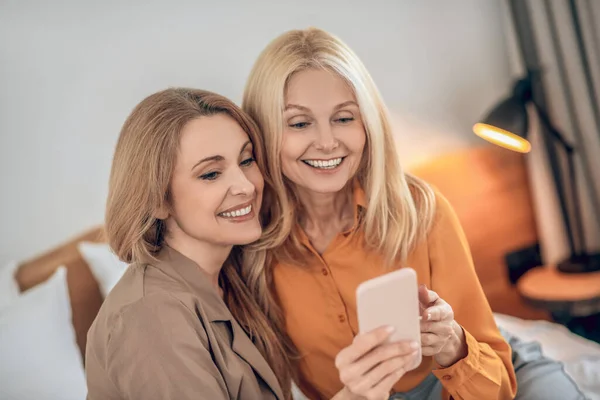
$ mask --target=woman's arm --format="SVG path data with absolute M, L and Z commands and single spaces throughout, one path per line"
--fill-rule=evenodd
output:
M 223 380 L 197 330 L 198 323 L 197 316 L 177 299 L 167 293 L 149 295 L 129 306 L 117 319 L 110 335 L 106 360 L 106 370 L 110 379 L 124 398 L 135 399 L 149 399 L 182 400 L 204 398 L 217 399 L 229 399 L 227 389 Z
M 466 349 L 466 356 L 445 368 L 441 367 L 433 371 L 442 383 L 446 391 L 446 400 L 451 396 L 454 400 L 497 399 L 513 399 L 516 393 L 516 382 L 514 370 L 512 365 L 510 348 L 497 329 L 492 313 L 475 271 L 466 238 L 457 217 L 447 200 L 438 194 L 436 218 L 428 239 L 430 252 L 431 289 L 452 307 L 455 321 L 462 327 Z

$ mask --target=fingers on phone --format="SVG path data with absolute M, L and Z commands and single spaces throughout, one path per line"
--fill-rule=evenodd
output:
M 422 354 L 425 356 L 432 356 L 437 354 L 448 344 L 450 336 L 447 332 L 446 326 L 444 323 L 436 333 L 421 333 Z
M 418 289 L 418 295 L 420 304 L 421 304 L 425 306 L 429 304 L 429 294 L 426 285 L 420 285 Z
M 426 357 L 433 356 L 437 355 L 438 354 L 443 350 L 447 343 L 448 342 L 444 343 L 439 343 L 433 346 L 424 346 L 422 349 L 422 355 Z
M 407 367 L 412 365 L 418 352 L 412 349 L 410 353 L 400 355 L 388 356 L 413 348 L 405 343 L 401 346 L 393 346 L 393 344 L 386 345 L 387 349 L 378 348 L 359 362 L 361 367 L 353 370 L 349 369 L 340 374 L 341 381 L 354 393 L 363 395 L 369 398 L 378 398 L 377 392 L 388 393 L 392 386 L 406 373 Z M 377 359 L 382 360 L 374 364 L 372 363 Z
M 430 307 L 423 311 L 422 316 L 422 320 L 427 321 L 441 321 L 452 320 L 454 317 L 453 310 L 448 304 L 444 303 L 444 304 L 437 305 Z
M 440 340 L 439 336 L 435 334 L 431 333 L 423 333 L 421 336 L 421 342 L 423 347 L 435 347 L 435 346 Z
M 341 351 L 337 356 L 335 361 L 336 367 L 340 368 L 340 367 L 351 363 L 362 357 L 378 346 L 385 342 L 394 331 L 393 327 L 385 326 L 366 333 L 357 335 L 354 339 L 352 344 Z
M 425 333 L 429 333 L 437 335 L 441 337 L 446 337 L 450 336 L 453 332 L 452 326 L 446 322 L 442 322 L 435 321 L 431 322 L 421 322 L 421 339 Z
M 359 377 L 367 373 L 381 364 L 400 357 L 408 357 L 415 356 L 418 352 L 420 348 L 419 344 L 415 342 L 404 341 L 398 342 L 382 344 L 371 350 L 359 358 L 344 364 L 344 359 L 339 367 L 340 371 L 340 379 L 351 380 L 355 377 Z
M 434 291 L 430 290 L 428 291 L 429 299 L 430 304 L 433 303 L 437 302 L 440 298 L 438 294 Z
M 429 304 L 433 303 L 439 299 L 440 298 L 438 294 L 434 291 L 429 289 L 426 285 L 423 284 L 419 286 L 418 290 L 419 298 L 422 303 Z
M 388 387 L 388 389 L 407 372 L 405 366 L 410 364 L 411 360 L 406 356 L 402 357 L 396 357 L 381 363 L 371 370 L 364 378 L 369 383 L 371 387 L 384 386 Z
M 374 349 L 363 357 L 360 361 L 364 363 L 367 370 L 378 364 L 394 358 L 409 356 L 414 353 L 419 349 L 419 344 L 415 342 L 405 341 L 392 343 L 382 345 Z
M 422 348 L 422 355 L 425 357 L 429 357 L 434 356 L 439 353 L 438 352 L 437 348 L 435 348 L 428 346 Z

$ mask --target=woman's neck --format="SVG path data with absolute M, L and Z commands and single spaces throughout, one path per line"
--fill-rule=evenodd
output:
M 221 246 L 196 239 L 186 235 L 181 232 L 181 235 L 176 233 L 171 233 L 166 239 L 167 245 L 177 251 L 197 264 L 201 270 L 207 275 L 211 283 L 221 293 L 218 283 L 220 272 L 225 262 L 231 251 L 233 246 Z
M 337 234 L 351 228 L 354 218 L 352 187 L 348 184 L 345 188 L 335 193 L 320 193 L 298 190 L 298 197 L 302 205 L 303 213 L 300 217 L 300 224 L 314 244 L 314 239 L 330 239 Z

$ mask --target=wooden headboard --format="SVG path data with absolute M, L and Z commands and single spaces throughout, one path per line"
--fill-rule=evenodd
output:
M 51 250 L 20 265 L 15 276 L 22 292 L 48 279 L 58 267 L 65 266 L 67 270 L 67 281 L 72 310 L 72 319 L 78 347 L 85 358 L 85 351 L 87 332 L 100 308 L 103 299 L 97 282 L 93 276 L 90 269 L 78 251 L 77 244 L 83 241 L 94 242 L 104 242 L 104 236 L 101 228 L 96 228 L 82 234 Z
M 524 303 L 508 280 L 504 258 L 506 253 L 532 244 L 538 241 L 526 170 L 523 156 L 494 146 L 486 146 L 465 150 L 440 157 L 431 162 L 412 168 L 410 172 L 428 181 L 445 195 L 456 210 L 470 244 L 477 272 L 493 311 L 528 319 L 548 319 L 547 314 L 533 309 Z M 62 264 L 67 267 L 67 278 L 73 313 L 73 322 L 79 347 L 84 356 L 87 332 L 103 301 L 98 285 L 89 268 L 77 250 L 77 244 L 82 241 L 104 242 L 102 228 L 95 228 L 21 265 L 17 272 L 16 277 L 22 292 L 44 281 Z
M 447 198 L 454 208 L 461 222 L 469 243 L 477 273 L 493 311 L 528 319 L 548 319 L 548 314 L 532 308 L 523 302 L 515 287 L 510 284 L 504 256 L 508 253 L 535 244 L 538 240 L 534 214 L 524 156 L 496 146 L 486 145 L 445 155 L 411 169 L 410 172 L 432 184 Z

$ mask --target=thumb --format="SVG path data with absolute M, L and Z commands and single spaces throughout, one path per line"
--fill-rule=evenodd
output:
M 429 302 L 429 297 L 428 290 L 426 285 L 422 284 L 423 285 L 419 285 L 418 289 L 419 305 L 419 315 L 423 315 L 424 311 L 428 308 Z
M 426 307 L 430 304 L 429 297 L 429 292 L 427 287 L 425 284 L 421 284 L 418 288 L 418 292 L 419 302 L 420 302 L 422 306 Z

